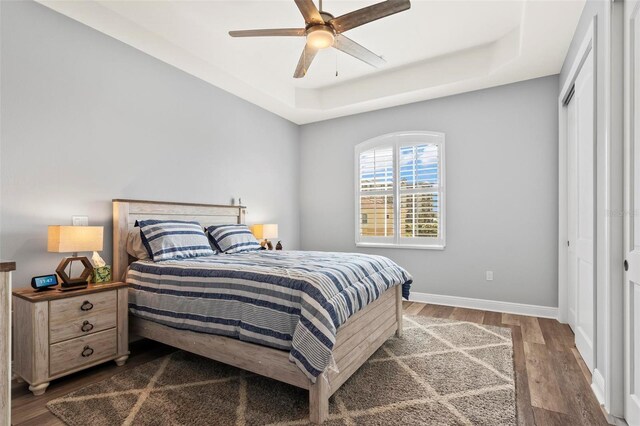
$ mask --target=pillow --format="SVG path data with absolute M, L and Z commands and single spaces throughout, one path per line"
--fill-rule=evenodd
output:
M 139 222 L 142 241 L 147 250 L 154 261 L 160 261 L 174 259 L 180 259 L 204 256 L 209 256 L 215 254 L 210 245 L 207 237 L 198 223 L 199 222 L 192 222 L 173 220 L 144 220 Z
M 127 237 L 126 247 L 128 254 L 140 260 L 146 260 L 151 258 L 147 250 L 142 241 L 141 232 L 139 227 L 135 227 L 129 231 Z
M 229 254 L 249 251 L 260 250 L 261 246 L 247 226 L 243 224 L 230 224 L 228 225 L 215 225 L 207 228 L 208 234 L 218 251 Z

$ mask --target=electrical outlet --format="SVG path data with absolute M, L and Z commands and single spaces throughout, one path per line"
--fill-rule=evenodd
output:
M 72 216 L 72 225 L 75 226 L 88 226 L 88 216 Z
M 486 271 L 486 280 L 489 281 L 493 281 L 493 271 Z

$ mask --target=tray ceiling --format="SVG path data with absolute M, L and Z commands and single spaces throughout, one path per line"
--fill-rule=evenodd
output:
M 228 36 L 228 30 L 261 28 L 302 27 L 303 20 L 293 0 L 261 1 L 90 1 L 41 0 L 40 3 L 174 66 L 296 123 L 301 124 L 469 91 L 559 73 L 584 4 L 584 0 L 544 1 L 431 1 L 413 0 L 411 9 L 348 31 L 346 35 L 386 59 L 386 66 L 376 69 L 334 49 L 321 50 L 304 79 L 294 79 L 292 75 L 305 42 L 304 38 L 279 37 L 234 39 Z M 325 0 L 322 7 L 336 16 L 378 2 Z

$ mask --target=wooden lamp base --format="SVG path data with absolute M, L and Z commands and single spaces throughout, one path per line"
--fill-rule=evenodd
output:
M 59 290 L 62 291 L 75 290 L 85 288 L 88 286 L 88 280 L 92 272 L 92 265 L 86 256 L 73 256 L 64 258 L 57 267 L 56 272 L 62 281 Z M 75 261 L 79 261 L 84 265 L 84 269 L 80 275 L 76 277 L 70 277 L 65 270 L 67 267 Z

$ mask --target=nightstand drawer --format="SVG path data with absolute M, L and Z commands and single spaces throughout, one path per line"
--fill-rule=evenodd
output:
M 115 327 L 117 324 L 117 314 L 115 310 L 105 310 L 96 312 L 90 311 L 90 313 L 80 318 L 71 319 L 60 316 L 56 318 L 52 317 L 50 320 L 50 343 L 57 343 L 66 340 L 95 333 Z
M 80 319 L 85 319 L 89 317 L 104 313 L 115 313 L 117 310 L 117 291 L 105 291 L 95 293 L 66 298 L 49 302 L 49 311 L 51 328 L 56 328 L 62 323 Z
M 117 331 L 115 328 L 87 336 L 61 342 L 50 346 L 50 375 L 52 376 L 62 372 L 74 369 L 78 367 L 98 361 L 102 359 L 115 356 L 117 347 Z

